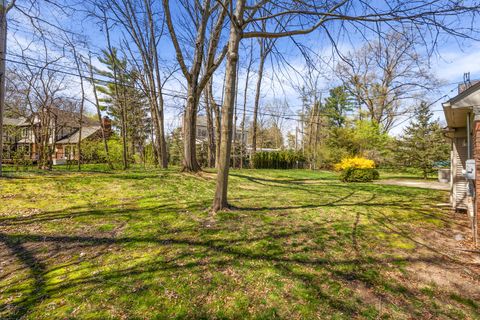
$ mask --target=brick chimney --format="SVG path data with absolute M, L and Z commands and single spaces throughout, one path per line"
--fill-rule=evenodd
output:
M 102 125 L 104 129 L 105 136 L 108 137 L 110 136 L 112 131 L 111 126 L 111 120 L 108 116 L 104 116 L 102 119 Z

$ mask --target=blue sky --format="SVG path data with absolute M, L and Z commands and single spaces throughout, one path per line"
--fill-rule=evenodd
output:
M 470 40 L 456 41 L 452 38 L 446 37 L 441 39 L 436 52 L 431 56 L 430 67 L 432 72 L 445 83 L 429 96 L 428 100 L 433 101 L 445 95 L 452 97 L 456 94 L 456 87 L 463 79 L 463 72 L 470 72 L 472 79 L 480 78 L 480 43 Z M 264 81 L 262 88 L 261 104 L 265 105 L 280 101 L 288 103 L 289 107 L 289 114 L 298 112 L 301 104 L 297 88 L 302 80 L 301 74 L 305 65 L 303 57 L 290 39 L 283 39 L 278 41 L 277 45 L 289 67 L 284 65 L 282 69 L 283 73 L 279 72 L 278 66 L 269 60 L 266 66 Z M 89 44 L 90 50 L 97 54 L 105 45 L 105 33 L 94 19 L 86 17 L 84 12 L 79 11 L 70 17 L 52 7 L 43 7 L 42 17 L 56 24 L 61 24 L 74 32 L 85 36 Z M 326 92 L 332 87 L 340 83 L 331 72 L 339 58 L 332 55 L 332 45 L 321 31 L 310 35 L 294 38 L 300 43 L 321 55 L 327 61 L 319 67 L 324 77 L 321 83 L 320 89 Z M 9 52 L 18 54 L 20 46 L 26 46 L 30 39 L 33 28 L 26 19 L 14 12 L 11 19 L 8 41 Z M 166 124 L 171 129 L 179 124 L 179 115 L 183 103 L 182 99 L 166 97 Z M 174 55 L 174 51 L 169 38 L 165 36 L 160 43 L 160 49 L 163 64 L 169 68 L 175 68 L 177 64 Z M 362 45 L 363 39 L 352 30 L 350 34 L 338 38 L 338 47 L 344 53 Z M 184 92 L 184 82 L 181 75 L 178 71 L 165 86 L 166 93 Z M 249 90 L 247 96 L 247 109 L 253 108 L 254 87 L 256 79 L 256 65 L 254 65 L 251 75 Z M 217 99 L 221 100 L 223 65 L 216 74 L 214 83 Z M 239 93 L 238 97 L 239 109 L 243 104 L 243 88 L 245 80 L 244 72 L 240 69 L 239 80 Z M 443 119 L 443 113 L 441 109 L 441 102 L 449 98 L 444 98 L 430 107 L 438 118 Z M 391 134 L 400 134 L 404 125 L 408 124 L 408 119 L 399 119 L 400 124 L 392 130 Z M 78 89 L 78 79 L 71 79 L 70 94 L 74 96 L 79 94 Z M 38 55 L 41 48 L 34 44 L 27 53 L 34 57 Z M 285 120 L 285 131 L 294 130 L 296 125 L 295 121 Z M 123 35 L 118 31 L 113 31 L 112 37 L 115 45 Z M 65 57 L 59 64 L 72 67 L 74 62 Z M 61 49 L 56 48 L 53 40 L 51 46 L 52 53 Z M 243 44 L 248 44 L 250 40 L 243 40 Z M 242 57 L 246 57 L 245 51 Z

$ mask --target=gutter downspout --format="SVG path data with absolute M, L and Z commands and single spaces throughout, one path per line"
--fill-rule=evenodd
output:
M 467 159 L 471 159 L 472 155 L 471 136 L 471 114 L 469 111 L 467 114 L 467 121 L 466 125 L 467 135 Z

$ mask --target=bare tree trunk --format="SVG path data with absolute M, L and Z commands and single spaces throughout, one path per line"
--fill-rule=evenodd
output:
M 156 167 L 159 162 L 158 161 L 158 150 L 155 143 L 153 129 L 151 132 L 152 147 L 153 159 Z M 152 126 L 154 126 L 153 122 L 154 120 L 152 115 L 151 122 L 152 122 Z
M 237 119 L 238 99 L 238 68 L 239 64 L 237 63 L 236 77 L 237 81 L 236 80 L 235 97 L 234 108 L 233 131 L 233 143 L 232 141 L 233 147 L 232 154 L 233 160 L 232 165 L 234 169 L 236 167 L 237 157 L 236 153 L 237 143 Z
M 3 117 L 5 101 L 6 82 L 5 72 L 6 68 L 5 66 L 5 62 L 7 43 L 6 39 L 7 31 L 7 15 L 5 4 L 3 3 L 0 8 L 0 176 L 2 176 L 3 149 Z
M 227 197 L 228 181 L 232 136 L 233 115 L 235 98 L 236 94 L 235 90 L 236 86 L 236 77 L 239 49 L 239 45 L 241 38 L 241 30 L 238 24 L 242 21 L 246 0 L 237 0 L 234 16 L 230 24 L 230 32 L 227 56 L 226 73 L 225 99 L 222 108 L 222 117 L 221 144 L 215 195 L 212 208 L 214 212 L 224 209 L 228 207 Z
M 215 127 L 213 123 L 213 108 L 209 100 L 208 85 L 207 87 L 204 96 L 206 113 L 207 123 L 208 150 L 207 160 L 208 164 L 208 167 L 212 168 L 215 167 L 215 160 L 216 156 L 215 149 Z
M 115 95 L 120 104 L 121 112 L 121 128 L 122 144 L 123 148 L 122 152 L 123 168 L 125 171 L 128 167 L 126 137 L 126 122 L 125 105 L 126 101 L 123 99 L 119 99 L 120 95 L 119 94 L 117 73 L 116 58 L 113 49 L 111 45 L 110 36 L 110 30 L 108 24 L 107 18 L 105 12 L 103 12 L 104 16 L 104 22 L 107 42 L 107 46 L 110 56 L 112 57 L 113 65 L 114 85 Z M 123 96 L 125 99 L 124 91 Z
M 151 0 L 143 0 L 143 7 L 137 2 L 130 0 L 112 1 L 112 10 L 119 22 L 123 25 L 135 44 L 142 61 L 145 77 L 141 79 L 144 90 L 148 97 L 153 128 L 155 133 L 155 139 L 152 139 L 155 152 L 155 161 L 164 168 L 168 168 L 168 152 L 166 142 L 164 124 L 164 103 L 162 91 L 162 80 L 160 74 L 160 68 L 158 56 L 157 40 L 152 2 Z M 137 58 L 129 46 L 129 40 L 124 42 L 135 62 Z M 139 20 L 138 14 L 141 15 Z
M 161 165 L 164 169 L 168 168 L 168 153 L 165 135 L 164 120 L 164 103 L 163 96 L 161 92 L 158 93 L 159 96 L 158 99 L 159 100 L 158 113 L 158 118 L 159 136 L 157 137 L 158 143 L 160 147 L 160 157 Z
M 157 110 L 158 135 L 157 139 L 159 146 L 161 165 L 164 169 L 168 168 L 168 153 L 166 141 L 165 137 L 164 118 L 164 101 L 162 91 L 162 83 L 160 73 L 160 69 L 156 39 L 156 35 L 151 5 L 148 1 L 144 1 L 147 13 L 150 32 L 151 40 L 150 38 L 151 43 L 153 59 L 157 88 L 156 92 L 158 95 L 158 99 L 155 97 L 158 102 Z
M 314 131 L 314 138 L 312 152 L 313 166 L 313 170 L 316 170 L 317 150 L 318 140 L 319 127 L 319 123 L 320 119 L 319 118 L 319 114 L 320 102 L 316 102 L 314 106 L 314 126 L 315 130 Z
M 5 63 L 7 44 L 7 15 L 8 11 L 12 8 L 15 3 L 15 0 L 12 1 L 7 5 L 5 0 L 2 0 L 0 4 L 0 177 L 2 176 L 3 154 L 3 121 L 5 101 L 6 81 L 5 73 L 6 69 L 6 63 Z
M 189 88 L 187 103 L 184 116 L 183 123 L 184 154 L 183 166 L 182 170 L 187 171 L 196 172 L 201 170 L 196 158 L 196 127 L 197 113 L 196 88 Z
M 211 81 L 207 86 L 207 94 L 215 116 L 215 138 L 216 136 L 215 143 L 215 168 L 218 168 L 220 154 L 221 138 L 221 114 L 219 106 L 214 99 L 213 95 L 213 91 L 212 84 Z
M 252 131 L 252 155 L 256 154 L 257 144 L 257 136 L 258 132 L 257 128 L 259 104 L 260 100 L 261 88 L 262 79 L 263 77 L 264 65 L 266 57 L 265 53 L 264 44 L 264 39 L 261 40 L 261 47 L 260 60 L 259 64 L 257 81 L 254 106 Z
M 128 167 L 128 159 L 127 138 L 127 121 L 126 116 L 127 118 L 126 105 L 126 100 L 125 91 L 123 87 L 122 89 L 123 103 L 121 103 L 121 122 L 122 128 L 121 132 L 122 136 L 122 143 L 123 147 L 122 150 L 123 170 L 126 170 Z
M 107 163 L 110 169 L 113 169 L 113 165 L 110 158 L 108 144 L 106 137 L 106 131 L 104 123 L 101 116 L 100 107 L 98 96 L 95 84 L 93 78 L 93 69 L 92 65 L 91 56 L 89 56 L 89 69 L 91 84 L 92 85 L 95 102 L 96 111 L 98 120 L 101 127 L 101 134 L 105 152 L 106 156 Z
M 244 142 L 245 130 L 246 113 L 247 97 L 248 88 L 249 80 L 251 69 L 253 62 L 253 44 L 251 44 L 250 49 L 250 53 L 249 62 L 247 68 L 245 83 L 243 107 L 243 112 L 241 126 L 241 130 L 242 134 L 241 139 L 242 139 L 241 143 L 240 156 L 240 167 L 242 170 L 243 166 L 243 163 L 244 153 L 243 153 L 245 146 Z
M 81 140 L 82 136 L 83 118 L 83 112 L 85 100 L 85 92 L 82 71 L 81 71 L 79 59 L 75 48 L 75 44 L 71 43 L 72 47 L 74 58 L 75 63 L 79 78 L 80 78 L 81 98 L 80 104 L 79 125 L 79 136 L 77 144 L 78 154 L 78 171 L 81 171 Z M 54 134 L 54 141 L 56 137 L 55 131 Z M 53 146 L 54 150 L 55 150 L 55 145 Z
M 166 22 L 175 51 L 177 60 L 188 85 L 186 109 L 183 123 L 184 125 L 184 157 L 183 170 L 196 172 L 201 169 L 197 162 L 196 157 L 195 143 L 196 137 L 196 116 L 199 99 L 204 88 L 223 59 L 227 49 L 226 45 L 219 55 L 215 58 L 223 27 L 225 18 L 228 10 L 230 1 L 218 1 L 212 8 L 212 2 L 208 0 L 199 1 L 195 2 L 195 9 L 198 14 L 195 19 L 192 15 L 196 29 L 196 35 L 193 52 L 188 53 L 192 56 L 192 63 L 190 68 L 187 67 L 184 57 L 184 53 L 178 39 L 172 19 L 170 9 L 169 0 L 162 0 Z M 208 29 L 209 18 L 215 16 L 212 28 Z M 183 6 L 186 10 L 190 12 L 191 8 L 188 4 Z M 210 32 L 210 39 L 206 42 L 207 36 L 207 31 Z M 202 65 L 204 65 L 202 78 L 200 76 L 202 70 Z M 205 51 L 205 46 L 208 41 L 208 47 Z M 206 61 L 205 65 L 201 62 Z
M 152 143 L 152 147 L 154 155 L 154 160 L 155 166 L 156 166 L 161 163 L 161 149 L 160 144 L 158 138 L 160 136 L 160 132 L 158 123 L 158 119 L 156 106 L 155 102 L 151 100 L 150 103 L 151 122 L 152 126 L 152 131 L 151 135 Z

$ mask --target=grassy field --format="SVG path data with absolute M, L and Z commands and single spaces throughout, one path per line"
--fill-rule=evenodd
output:
M 0 181 L 0 319 L 7 319 L 271 319 L 480 319 L 479 254 L 459 250 L 465 243 L 454 239 L 455 234 L 463 234 L 468 241 L 468 223 L 465 215 L 452 213 L 447 206 L 438 205 L 448 201 L 448 192 L 373 184 L 343 184 L 333 172 L 246 170 L 231 172 L 230 200 L 235 209 L 213 215 L 209 212 L 215 181 L 214 172 L 204 172 L 198 175 L 179 173 L 178 169 L 118 172 L 106 172 L 90 167 L 81 173 L 64 171 L 11 173 Z

